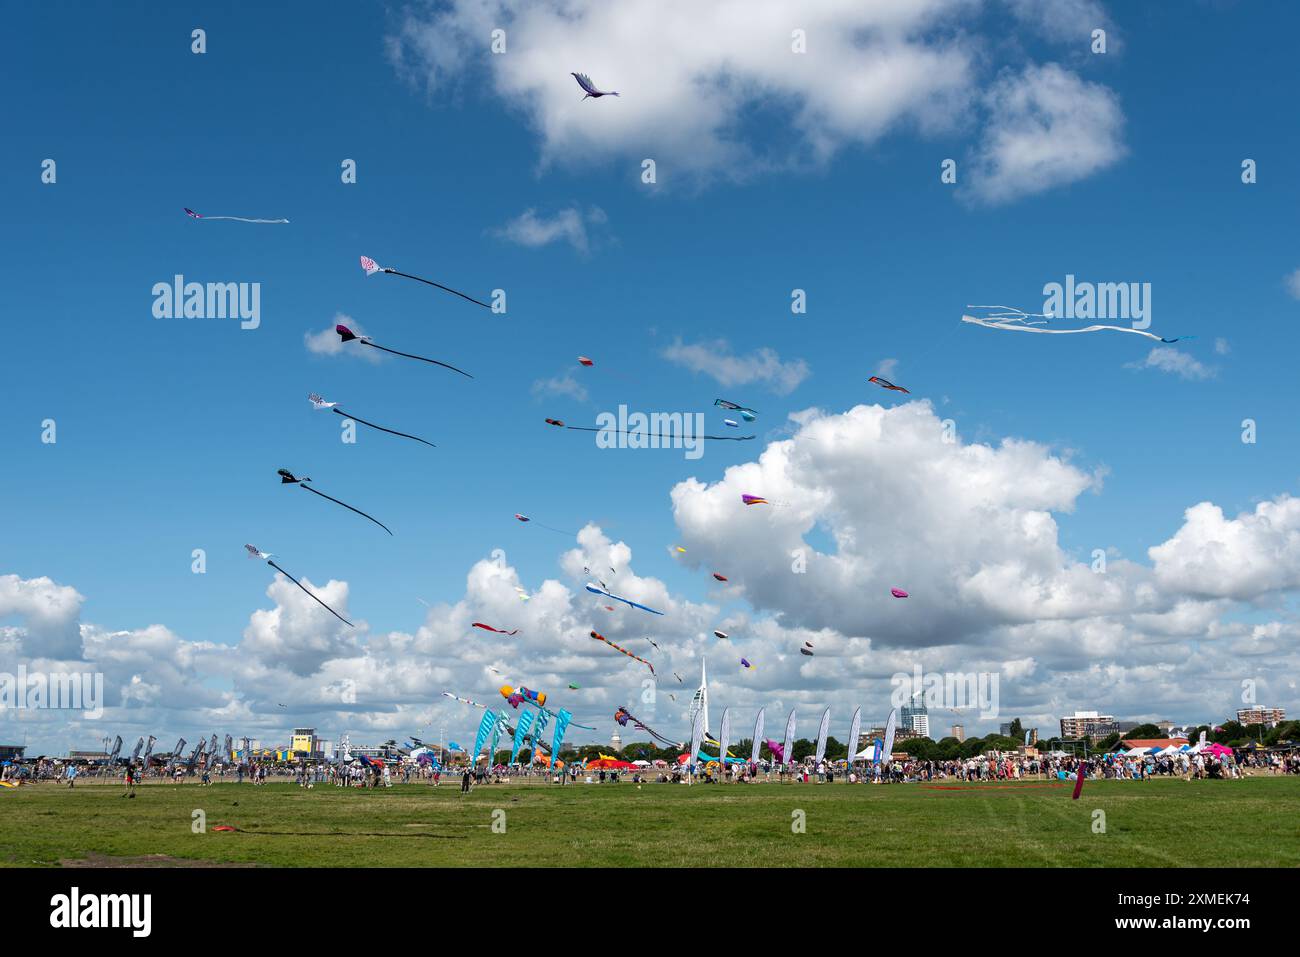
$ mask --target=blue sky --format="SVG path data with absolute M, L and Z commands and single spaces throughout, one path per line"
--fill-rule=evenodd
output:
M 430 604 L 461 599 L 467 570 L 498 547 L 527 582 L 553 576 L 566 539 L 513 521 L 515 511 L 570 531 L 590 522 L 636 549 L 638 570 L 691 602 L 707 598 L 700 569 L 674 563 L 664 548 L 679 540 L 669 490 L 691 475 L 708 484 L 793 430 L 788 412 L 902 404 L 864 381 L 887 359 L 897 362 L 890 377 L 956 423 L 963 442 L 998 444 L 1006 436 L 1042 443 L 1105 481 L 1058 518 L 1061 548 L 1081 562 L 1098 546 L 1138 562 L 1181 527 L 1185 507 L 1212 500 L 1231 517 L 1295 486 L 1296 386 L 1289 345 L 1298 305 L 1285 280 L 1300 266 L 1292 214 L 1300 198 L 1290 45 L 1300 16 L 1291 7 L 1232 4 L 1111 6 L 1112 53 L 1089 55 L 1086 35 L 1065 43 L 992 2 L 934 27 L 969 44 L 981 84 L 1048 61 L 1110 91 L 1122 112 L 1116 156 L 1070 181 L 992 205 L 972 198 L 965 173 L 988 125 L 977 102 L 935 131 L 913 115 L 862 141 L 844 135 L 825 159 L 769 169 L 662 152 L 657 186 L 639 182 L 642 134 L 591 151 L 542 131 L 544 107 L 509 95 L 484 50 L 462 50 L 454 76 L 394 64 L 393 39 L 452 10 L 371 4 L 99 9 L 55 3 L 8 11 L 3 56 L 33 83 L 8 105 L 0 172 L 8 269 L 0 492 L 9 503 L 0 540 L 0 573 L 72 585 L 84 598 L 79 620 L 117 631 L 162 624 L 187 641 L 235 645 L 265 596 L 269 570 L 243 558 L 244 541 L 274 552 L 295 575 L 348 581 L 348 609 L 375 633 L 416 630 Z M 1154 332 L 1196 338 L 1174 347 L 1213 372 L 1197 380 L 1146 367 L 1152 343 L 1132 335 L 1016 336 L 959 323 L 966 303 L 1009 303 L 1037 311 L 1045 282 L 1079 280 L 1151 282 Z M 721 431 L 720 395 L 760 409 L 755 443 L 714 443 L 697 463 L 674 451 L 599 451 L 589 435 L 547 429 L 544 416 L 587 425 L 622 402 L 642 411 L 701 411 Z M 150 287 L 179 273 L 196 282 L 261 282 L 262 325 L 245 332 L 232 322 L 152 318 Z M 805 361 L 810 374 L 785 395 L 769 381 L 725 385 L 662 356 L 676 340 Z M 473 381 L 397 359 L 378 363 L 310 354 L 303 341 L 343 313 L 386 346 L 444 359 L 475 374 Z M 801 134 L 782 98 L 756 96 L 732 133 L 757 154 L 798 153 Z M 501 233 L 530 208 L 542 219 L 597 208 L 584 251 L 563 240 L 531 247 Z M 339 443 L 337 417 L 312 412 L 307 392 L 318 391 L 359 415 L 436 441 L 434 450 L 363 430 L 356 447 Z M 358 255 L 484 296 L 505 288 L 510 310 L 500 317 L 396 276 L 364 277 Z M 393 537 L 276 481 L 279 466 L 314 476 L 320 489 L 369 511 L 394 529 Z M 605 68 L 557 57 L 556 74 L 582 69 L 623 96 L 583 102 L 592 115 L 630 109 L 648 96 Z M 192 221 L 183 206 L 211 215 L 289 218 L 287 227 Z M 539 395 L 538 381 L 571 374 L 590 396 Z M 1287 606 L 1286 590 L 1229 613 L 1250 620 Z M 957 188 L 939 182 L 944 158 L 959 160 Z M 193 548 L 207 549 L 208 574 L 190 574 Z M 807 290 L 808 314 L 790 314 L 793 288 Z M 1258 161 L 1258 184 L 1241 184 L 1242 159 Z M 190 53 L 192 28 L 207 30 L 207 53 Z M 1258 443 L 1240 442 L 1242 419 L 1258 421 Z M 357 160 L 357 184 L 340 183 L 340 162 Z M 40 443 L 45 418 L 57 420 L 58 444 Z M 42 159 L 57 161 L 57 184 L 41 183 Z

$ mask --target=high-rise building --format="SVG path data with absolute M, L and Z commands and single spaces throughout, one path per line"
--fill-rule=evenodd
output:
M 911 729 L 918 732 L 921 736 L 929 737 L 928 714 L 924 701 L 924 696 L 922 692 L 917 692 L 912 697 L 910 703 L 902 707 L 899 717 L 899 723 L 901 727 Z
M 965 731 L 964 726 L 958 724 L 951 727 L 951 736 L 955 738 L 959 743 L 965 740 Z
M 1076 711 L 1072 717 L 1062 717 L 1060 721 L 1061 737 L 1067 739 L 1094 738 L 1104 737 L 1119 729 L 1113 716 L 1102 715 L 1095 711 Z
M 1237 710 L 1237 720 L 1241 725 L 1260 724 L 1270 728 L 1285 721 L 1285 710 L 1281 708 L 1267 708 L 1260 706 L 1251 706 L 1253 707 Z

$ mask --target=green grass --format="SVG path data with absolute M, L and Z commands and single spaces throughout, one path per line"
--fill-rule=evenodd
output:
M 1087 782 L 1080 801 L 1071 801 L 1069 788 L 930 790 L 918 785 L 644 785 L 496 785 L 461 796 L 457 784 L 396 786 L 380 791 L 341 790 L 325 784 L 308 791 L 291 784 L 145 785 L 133 800 L 122 799 L 119 785 L 80 785 L 73 790 L 45 784 L 0 792 L 0 866 L 57 865 L 62 860 L 159 856 L 215 863 L 252 863 L 276 866 L 803 866 L 1300 866 L 1300 777 L 1226 781 Z M 191 832 L 192 811 L 206 812 L 207 833 Z M 792 833 L 793 811 L 805 812 L 806 833 Z M 505 834 L 492 831 L 493 812 L 505 811 Z M 1096 810 L 1105 811 L 1106 834 L 1093 833 Z M 235 825 L 240 833 L 213 832 L 221 824 Z

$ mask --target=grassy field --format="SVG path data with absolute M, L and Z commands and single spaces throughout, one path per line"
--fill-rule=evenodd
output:
M 400 785 L 377 791 L 342 790 L 326 785 L 305 791 L 292 784 L 145 785 L 134 800 L 123 799 L 121 786 L 93 785 L 69 789 L 50 784 L 0 791 L 0 866 L 246 864 L 281 866 L 487 866 L 501 865 L 620 866 L 1106 866 L 1139 867 L 1300 865 L 1300 777 L 1230 781 L 1088 782 L 1078 802 L 1065 787 L 971 786 L 964 790 L 933 790 L 920 785 L 644 785 L 494 785 L 462 797 L 457 786 Z M 192 833 L 191 820 L 198 809 L 206 814 L 206 833 Z M 1094 814 L 1105 812 L 1105 833 L 1094 833 Z M 504 811 L 504 834 L 492 830 L 496 811 Z M 793 833 L 796 811 L 803 811 L 804 833 Z M 235 826 L 237 832 L 215 832 L 218 825 Z

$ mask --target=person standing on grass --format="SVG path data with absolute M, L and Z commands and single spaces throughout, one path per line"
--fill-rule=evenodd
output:
M 469 793 L 471 789 L 471 776 L 469 768 L 467 766 L 462 776 L 461 789 L 461 794 Z

